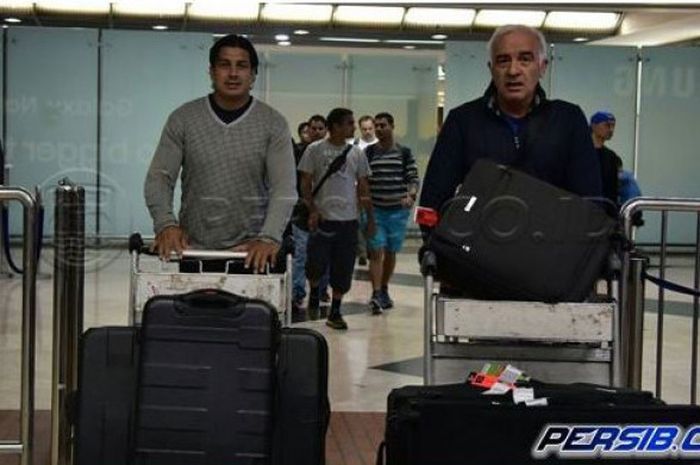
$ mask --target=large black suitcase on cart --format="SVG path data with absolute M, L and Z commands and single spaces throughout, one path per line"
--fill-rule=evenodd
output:
M 125 327 L 92 328 L 84 334 L 81 343 L 79 394 L 77 398 L 76 445 L 76 465 L 108 464 L 113 465 L 131 464 L 134 460 L 134 430 L 137 414 L 136 395 L 141 344 L 138 329 Z M 324 442 L 329 416 L 327 392 L 328 355 L 326 342 L 321 335 L 310 329 L 296 328 L 283 328 L 281 332 L 275 369 L 277 381 L 272 392 L 273 432 L 268 429 L 265 439 L 268 447 L 272 437 L 272 458 L 260 458 L 256 463 L 271 463 L 277 465 L 296 463 L 322 464 L 324 460 Z M 237 423 L 233 418 L 225 424 L 226 450 L 235 451 L 234 444 L 228 440 Z M 221 463 L 212 461 L 199 462 L 195 460 L 186 463 Z M 232 463 L 251 463 L 246 458 Z M 226 407 L 231 399 L 224 399 L 222 407 Z M 175 431 L 173 435 L 180 436 L 181 431 Z M 162 436 L 168 436 L 170 432 L 162 432 Z M 172 377 L 168 383 L 173 388 Z M 173 423 L 177 427 L 183 423 Z
M 612 459 L 591 458 L 583 444 L 595 434 L 577 436 L 577 441 L 582 449 L 567 457 L 558 455 L 551 451 L 564 442 L 554 440 L 562 433 L 552 434 L 552 445 L 540 448 L 541 456 L 533 457 L 533 450 L 546 443 L 541 439 L 551 437 L 543 434 L 548 426 L 592 425 L 609 428 L 613 431 L 626 425 L 653 425 L 658 424 L 687 426 L 700 423 L 700 406 L 668 406 L 653 398 L 650 393 L 583 384 L 562 385 L 542 384 L 534 386 L 536 397 L 547 397 L 548 406 L 536 406 L 514 405 L 511 394 L 492 396 L 481 395 L 484 389 L 462 383 L 442 386 L 407 386 L 393 390 L 389 395 L 385 437 L 385 454 L 381 447 L 377 463 L 391 465 L 545 465 L 560 464 L 585 465 L 606 463 L 658 465 L 700 464 L 700 454 L 696 458 L 634 457 L 621 453 Z
M 615 222 L 604 210 L 593 203 L 512 168 L 497 164 L 487 159 L 479 159 L 474 164 L 465 179 L 458 195 L 447 203 L 443 209 L 439 223 L 430 237 L 429 247 L 437 256 L 437 278 L 455 289 L 463 291 L 470 297 L 480 299 L 558 302 L 574 302 L 584 300 L 590 293 L 596 280 L 600 278 L 611 249 L 610 238 Z
M 279 339 L 279 324 L 276 309 L 265 301 L 245 299 L 223 291 L 194 291 L 178 296 L 157 296 L 149 300 L 144 309 L 141 333 L 141 346 L 134 448 L 134 463 L 140 465 L 257 464 L 270 463 L 275 356 Z

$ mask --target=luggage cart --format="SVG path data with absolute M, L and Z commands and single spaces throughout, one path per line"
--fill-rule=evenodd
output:
M 470 371 L 478 371 L 486 362 L 507 363 L 516 366 L 532 377 L 549 382 L 587 382 L 613 385 L 613 341 L 616 313 L 616 303 L 569 303 L 549 304 L 537 302 L 487 301 L 449 297 L 436 291 L 433 278 L 436 264 L 434 253 L 427 251 L 421 263 L 421 272 L 424 278 L 424 344 L 423 375 L 425 384 L 463 382 Z
M 181 258 L 174 255 L 166 262 L 161 261 L 146 247 L 140 234 L 136 233 L 129 238 L 129 250 L 131 255 L 129 308 L 129 325 L 140 324 L 143 308 L 147 300 L 156 295 L 180 294 L 199 289 L 220 289 L 242 296 L 265 300 L 278 309 L 279 316 L 284 326 L 291 326 L 292 304 L 292 253 L 285 253 L 286 265 L 284 271 L 278 273 L 268 267 L 266 272 L 260 274 L 248 273 L 227 273 L 233 265 L 238 264 L 247 257 L 245 252 L 201 250 L 184 250 Z M 225 272 L 204 272 L 204 264 L 211 260 L 224 261 Z M 199 272 L 185 273 L 179 271 L 181 259 L 191 261 L 199 267 Z M 142 260 L 142 255 L 146 255 L 150 260 Z M 284 251 L 291 250 L 283 244 Z

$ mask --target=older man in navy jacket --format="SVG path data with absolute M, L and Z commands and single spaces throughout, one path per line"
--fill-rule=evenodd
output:
M 599 163 L 591 139 L 586 117 L 578 106 L 561 100 L 548 100 L 539 82 L 547 67 L 547 44 L 542 34 L 536 29 L 524 26 L 502 26 L 496 30 L 488 43 L 492 81 L 483 96 L 453 109 L 449 114 L 439 135 L 427 168 L 417 214 L 417 221 L 427 232 L 438 222 L 438 213 L 443 203 L 451 198 L 474 162 L 480 158 L 488 158 L 499 163 L 512 166 L 563 189 L 585 197 L 600 197 L 602 188 Z

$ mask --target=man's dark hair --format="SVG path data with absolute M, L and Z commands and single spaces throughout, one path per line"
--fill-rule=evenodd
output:
M 311 116 L 308 121 L 308 124 L 312 124 L 314 122 L 319 122 L 323 123 L 324 127 L 328 126 L 326 119 L 326 118 L 319 114 L 314 114 L 316 115 Z
M 376 114 L 374 118 L 375 120 L 380 119 L 386 119 L 393 128 L 394 124 L 394 119 L 392 115 L 390 113 L 386 112 L 381 112 L 377 114 Z
M 217 40 L 210 49 L 209 56 L 210 67 L 214 67 L 221 48 L 226 47 L 239 48 L 248 52 L 249 58 L 253 72 L 257 74 L 259 62 L 257 53 L 251 42 L 245 37 L 234 34 L 230 34 Z
M 346 108 L 335 108 L 331 110 L 326 119 L 328 129 L 332 131 L 335 125 L 342 125 L 347 117 L 351 117 L 354 113 L 352 111 Z
M 368 115 L 364 115 L 360 117 L 358 121 L 358 125 L 361 125 L 363 122 L 368 121 L 372 121 L 374 124 L 374 119 L 372 116 Z
M 301 137 L 302 132 L 304 128 L 309 126 L 309 123 L 305 121 L 300 123 L 299 124 L 297 130 L 297 134 Z

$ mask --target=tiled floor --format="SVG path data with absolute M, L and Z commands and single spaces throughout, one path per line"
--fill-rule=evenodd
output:
M 350 314 L 347 318 L 350 330 L 338 333 L 326 327 L 322 321 L 304 322 L 299 325 L 316 329 L 326 336 L 330 349 L 330 395 L 333 411 L 385 411 L 387 394 L 394 387 L 422 382 L 417 369 L 422 351 L 422 291 L 415 254 L 400 254 L 398 261 L 396 283 L 390 288 L 397 307 L 381 316 L 370 316 L 364 309 L 370 294 L 369 282 L 361 279 L 355 280 L 352 290 L 345 300 Z M 89 252 L 85 288 L 85 326 L 122 325 L 127 323 L 129 266 L 129 257 L 125 251 L 103 250 L 97 253 Z M 21 280 L 16 278 L 0 278 L 0 396 L 0 409 L 16 409 L 19 403 L 19 364 Z M 689 398 L 690 336 L 692 300 L 668 295 L 675 302 L 668 309 L 665 321 L 664 376 L 663 399 L 675 402 L 687 402 Z M 42 259 L 42 277 L 38 280 L 37 349 L 37 408 L 48 409 L 50 396 L 53 280 L 48 275 L 53 270 L 49 250 Z M 653 372 L 655 353 L 655 315 L 647 312 L 645 324 L 645 360 L 644 387 L 654 387 Z M 686 260 L 677 260 L 669 271 L 669 277 L 692 282 L 692 263 Z M 657 299 L 657 290 L 647 287 L 647 298 Z M 388 369 L 372 368 L 387 365 Z M 358 277 L 366 275 L 360 270 Z

